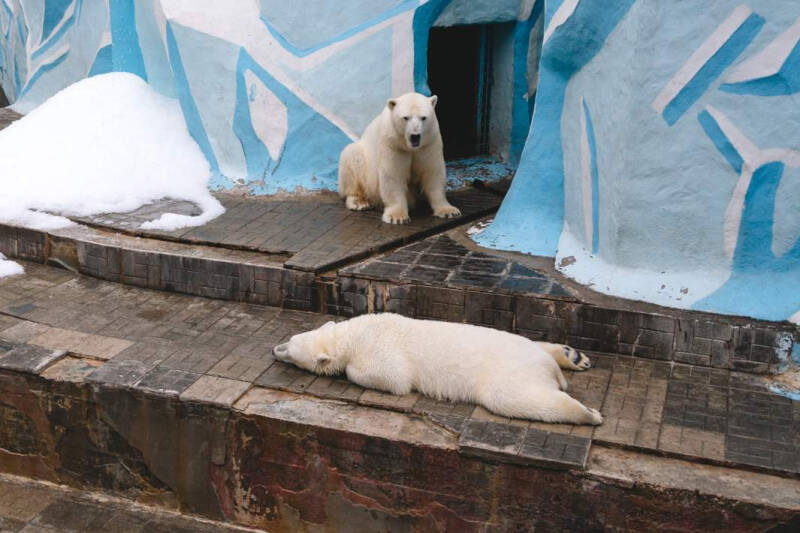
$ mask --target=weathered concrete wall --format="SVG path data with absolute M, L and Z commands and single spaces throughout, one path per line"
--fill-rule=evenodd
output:
M 3 371 L 0 376 L 0 469 L 4 471 L 84 488 L 112 491 L 131 498 L 273 531 L 311 531 L 323 528 L 353 531 L 442 531 L 599 530 L 604 528 L 639 531 L 668 528 L 683 530 L 729 529 L 739 531 L 759 531 L 798 519 L 785 497 L 788 480 L 700 465 L 687 468 L 685 463 L 663 459 L 638 460 L 625 466 L 624 452 L 601 452 L 586 472 L 554 470 L 486 461 L 459 453 L 447 431 L 424 419 L 406 418 L 405 427 L 379 421 L 395 414 L 383 412 L 375 427 L 346 427 L 340 423 L 315 424 L 297 418 L 290 405 L 297 396 L 282 392 L 287 402 L 265 403 L 256 396 L 239 410 L 81 383 L 81 367 L 57 381 Z M 723 494 L 715 494 L 717 480 L 733 474 L 737 482 Z M 744 493 L 771 493 L 770 505 L 740 498 Z M 703 480 L 690 491 L 680 485 L 684 478 Z M 327 410 L 340 408 L 340 402 L 328 402 Z
M 518 159 L 529 124 L 528 100 L 536 65 L 528 62 L 530 28 L 542 15 L 531 0 L 515 0 L 466 2 L 446 0 L 352 0 L 346 6 L 326 0 L 306 1 L 288 8 L 283 0 L 0 0 L 0 84 L 17 110 L 26 113 L 63 87 L 88 76 L 114 71 L 134 72 L 166 96 L 179 98 L 190 131 L 213 167 L 213 188 L 243 187 L 253 193 L 272 193 L 279 190 L 335 189 L 339 153 L 380 111 L 389 97 L 414 90 L 427 93 L 427 35 L 432 26 L 510 22 L 515 26 L 514 47 L 507 50 L 514 74 L 497 81 L 508 85 L 505 105 L 514 110 L 503 133 L 503 147 L 512 159 Z
M 622 0 L 614 2 L 547 0 L 539 82 L 532 128 L 512 188 L 493 225 L 477 240 L 483 245 L 554 257 L 564 273 L 602 292 L 672 306 L 776 320 L 800 317 L 800 199 L 800 136 L 796 125 L 800 122 L 800 4 L 793 0 L 768 0 L 744 3 L 740 0 Z

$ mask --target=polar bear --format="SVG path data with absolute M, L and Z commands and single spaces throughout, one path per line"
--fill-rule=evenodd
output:
M 603 418 L 597 410 L 586 407 L 565 393 L 568 385 L 560 369 L 585 370 L 592 366 L 587 356 L 567 346 L 533 341 L 510 333 L 473 325 L 414 319 L 389 313 L 363 315 L 340 323 L 330 322 L 315 330 L 295 335 L 287 342 L 274 347 L 273 354 L 277 359 L 321 375 L 345 374 L 352 381 L 360 385 L 402 395 L 415 391 L 435 398 L 478 403 L 500 416 L 555 422 L 599 425 Z
M 427 97 L 417 93 L 408 93 L 399 97 L 389 99 L 382 112 L 369 124 L 360 140 L 345 147 L 340 155 L 338 181 L 339 195 L 345 199 L 347 208 L 354 210 L 361 210 L 384 205 L 382 220 L 387 223 L 400 224 L 410 222 L 409 209 L 413 207 L 419 190 L 425 194 L 435 216 L 442 218 L 460 216 L 460 210 L 449 203 L 445 196 L 446 174 L 442 140 L 434 108 L 437 102 L 437 96 Z

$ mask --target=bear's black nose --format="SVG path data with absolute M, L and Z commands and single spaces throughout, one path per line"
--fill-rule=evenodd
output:
M 421 136 L 420 134 L 411 134 L 410 137 L 410 141 L 412 145 L 416 147 L 420 144 L 420 140 Z

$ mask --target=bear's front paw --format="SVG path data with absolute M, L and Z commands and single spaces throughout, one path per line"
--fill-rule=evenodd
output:
M 587 408 L 589 414 L 589 418 L 588 423 L 592 425 L 601 425 L 603 422 L 603 418 L 600 412 L 595 409 L 591 408 Z
M 457 208 L 449 204 L 444 206 L 436 208 L 434 211 L 434 216 L 441 218 L 451 218 L 461 216 L 461 211 Z
M 387 208 L 384 212 L 382 216 L 382 220 L 387 223 L 394 224 L 404 224 L 409 222 L 410 218 L 407 212 L 399 209 L 395 209 Z
M 362 198 L 354 196 L 348 196 L 346 199 L 346 207 L 351 210 L 359 211 L 364 210 L 371 208 L 370 203 Z

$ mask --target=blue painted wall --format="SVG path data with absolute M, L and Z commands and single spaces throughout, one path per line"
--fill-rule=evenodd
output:
M 345 5 L 327 0 L 308 0 L 288 8 L 283 0 L 0 0 L 0 83 L 17 111 L 29 112 L 55 92 L 84 77 L 114 71 L 127 71 L 138 75 L 163 94 L 179 99 L 190 131 L 213 167 L 212 188 L 224 189 L 238 188 L 255 194 L 335 188 L 339 153 L 345 145 L 358 137 L 391 96 L 427 87 L 426 57 L 427 33 L 433 25 L 511 22 L 519 26 L 512 52 L 514 93 L 508 92 L 509 106 L 515 110 L 502 140 L 505 157 L 518 160 L 528 125 L 526 84 L 532 75 L 526 62 L 530 42 L 525 29 L 531 22 L 531 0 L 352 0 Z
M 410 90 L 427 93 L 427 40 L 430 27 L 473 23 L 503 23 L 503 52 L 509 61 L 497 71 L 502 83 L 504 121 L 494 117 L 491 131 L 501 131 L 510 162 L 520 161 L 512 187 L 495 221 L 478 239 L 483 245 L 552 257 L 565 274 L 602 292 L 668 305 L 780 320 L 800 315 L 800 111 L 800 4 L 795 0 L 613 0 L 353 0 L 346 5 L 326 0 L 308 0 L 290 8 L 277 0 L 0 0 L 0 84 L 18 111 L 27 112 L 64 87 L 84 77 L 118 69 L 136 73 L 165 95 L 179 99 L 189 128 L 214 169 L 212 187 L 257 193 L 335 188 L 338 153 L 344 145 L 357 137 L 390 97 Z
M 619 0 L 612 2 L 564 0 L 545 2 L 545 31 L 533 122 L 513 186 L 493 224 L 477 240 L 484 245 L 552 257 L 565 274 L 601 292 L 667 305 L 777 320 L 800 319 L 800 27 L 800 3 L 793 0 L 680 0 Z

